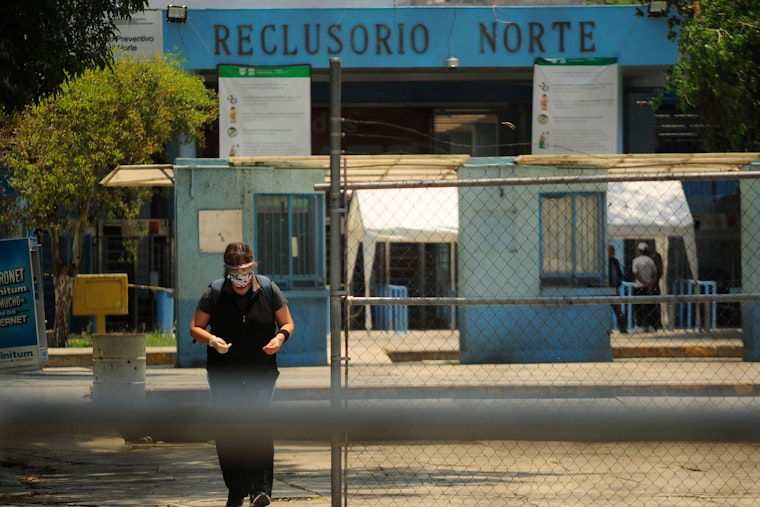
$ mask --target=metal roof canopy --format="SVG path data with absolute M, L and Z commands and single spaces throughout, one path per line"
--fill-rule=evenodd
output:
M 471 156 L 463 155 L 343 155 L 340 160 L 341 168 L 348 170 L 348 178 L 354 182 L 399 181 L 420 180 L 442 180 L 457 179 L 457 171 Z M 120 165 L 99 182 L 105 186 L 174 186 L 174 165 Z M 270 156 L 248 157 L 229 157 L 228 162 L 230 167 L 271 167 L 279 169 L 321 169 L 325 171 L 325 181 L 329 182 L 330 166 L 330 155 L 318 156 Z
M 701 172 L 724 172 L 739 171 L 742 166 L 749 164 L 760 157 L 760 153 L 679 153 L 671 154 L 658 153 L 654 154 L 612 154 L 578 155 L 573 154 L 557 155 L 523 155 L 516 157 L 515 163 L 519 165 L 535 165 L 555 167 L 562 169 L 606 169 L 612 174 L 674 174 Z
M 174 186 L 174 167 L 171 163 L 150 165 L 119 165 L 101 180 L 100 184 L 111 187 L 126 186 L 155 186 L 170 187 Z
M 558 155 L 520 155 L 513 160 L 518 165 L 548 166 L 563 169 L 606 169 L 612 174 L 676 174 L 702 172 L 737 172 L 744 166 L 760 158 L 760 153 L 747 153 L 642 154 Z M 340 160 L 341 168 L 347 171 L 346 180 L 353 182 L 429 181 L 457 179 L 457 169 L 470 159 L 470 155 L 343 155 Z M 99 182 L 105 186 L 174 186 L 174 166 L 170 164 L 152 165 L 119 165 Z M 230 157 L 228 161 L 229 167 L 272 167 L 282 169 L 311 168 L 325 170 L 325 181 L 329 183 L 330 155 L 313 156 L 284 156 Z

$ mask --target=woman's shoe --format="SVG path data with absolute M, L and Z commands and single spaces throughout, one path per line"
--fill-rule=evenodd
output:
M 251 496 L 251 506 L 256 507 L 263 507 L 269 505 L 271 501 L 270 497 L 267 493 L 263 491 Z

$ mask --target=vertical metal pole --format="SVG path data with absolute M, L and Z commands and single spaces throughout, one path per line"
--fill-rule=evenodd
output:
M 330 189 L 329 193 L 330 219 L 330 313 L 331 355 L 330 369 L 331 377 L 331 408 L 336 413 L 341 409 L 341 368 L 342 364 L 341 343 L 341 313 L 343 291 L 341 289 L 341 250 L 340 245 L 341 223 L 343 214 L 340 187 L 341 135 L 341 60 L 337 58 L 330 58 L 330 100 L 329 125 L 330 147 Z M 339 428 L 333 432 L 331 446 L 331 507 L 340 507 L 342 494 L 342 447 L 343 433 Z

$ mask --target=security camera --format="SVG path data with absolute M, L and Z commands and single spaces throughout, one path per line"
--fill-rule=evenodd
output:
M 446 62 L 446 66 L 449 70 L 453 71 L 457 68 L 459 67 L 459 62 L 458 58 L 452 56 L 452 57 L 447 58 Z

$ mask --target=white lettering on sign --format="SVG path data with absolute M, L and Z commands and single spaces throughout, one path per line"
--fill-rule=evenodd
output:
M 16 284 L 25 282 L 25 270 L 22 268 L 18 268 L 12 270 L 0 271 L 0 284 L 5 285 Z

